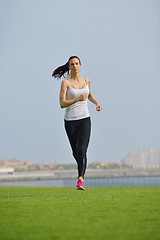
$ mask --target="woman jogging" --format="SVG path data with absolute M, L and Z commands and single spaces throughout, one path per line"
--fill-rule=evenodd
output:
M 70 73 L 70 77 L 62 81 L 60 93 L 60 107 L 65 109 L 65 113 L 64 120 L 65 128 L 72 150 L 73 155 L 77 163 L 78 169 L 78 175 L 77 190 L 85 190 L 85 186 L 83 185 L 83 181 L 86 169 L 87 163 L 87 157 L 86 155 L 90 137 L 91 127 L 90 115 L 89 114 L 87 102 L 87 98 L 96 105 L 96 110 L 100 112 L 102 108 L 101 106 L 91 92 L 90 83 L 90 79 L 86 78 L 80 76 L 81 64 L 79 57 L 75 56 L 71 56 L 68 61 L 65 65 L 59 67 L 53 71 L 52 77 L 58 78 L 65 77 L 65 75 Z

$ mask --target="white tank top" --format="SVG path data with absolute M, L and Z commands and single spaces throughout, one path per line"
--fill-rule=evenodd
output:
M 87 102 L 89 93 L 89 89 L 88 84 L 86 79 L 87 86 L 85 88 L 81 89 L 77 89 L 73 88 L 69 85 L 68 90 L 67 88 L 66 99 L 68 100 L 72 100 L 70 99 L 76 98 L 83 94 L 87 95 L 87 99 L 84 101 L 79 101 L 73 104 L 66 108 L 64 119 L 69 121 L 72 120 L 77 120 L 85 118 L 90 116 L 88 109 L 88 105 Z

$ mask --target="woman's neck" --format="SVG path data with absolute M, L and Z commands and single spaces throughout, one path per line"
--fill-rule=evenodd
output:
M 80 73 L 74 73 L 76 74 L 72 74 L 71 77 L 73 79 L 77 81 L 79 81 L 81 77 L 80 78 Z

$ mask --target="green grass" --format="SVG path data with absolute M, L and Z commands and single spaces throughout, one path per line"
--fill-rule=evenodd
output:
M 76 240 L 80 239 L 113 240 L 160 240 L 160 187 L 123 187 L 87 188 L 86 191 L 77 191 L 73 188 L 59 188 L 25 187 L 0 187 L 0 239 L 5 240 L 42 240 L 61 239 Z

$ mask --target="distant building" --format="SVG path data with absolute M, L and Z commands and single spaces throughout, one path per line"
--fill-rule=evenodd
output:
M 28 168 L 31 164 L 32 165 L 31 161 L 24 162 L 20 160 L 14 159 L 10 159 L 12 160 L 0 160 L 0 169 L 8 168 L 12 168 L 17 171 L 22 170 L 28 170 Z
M 16 159 L 11 159 L 9 160 L 0 160 L 0 169 L 13 168 L 15 172 L 16 171 L 29 171 L 46 170 L 52 170 L 56 168 L 56 164 L 45 165 L 41 164 L 32 164 L 32 162 L 30 161 L 23 162 L 23 161 Z
M 14 172 L 14 168 L 0 168 L 0 175 L 11 174 L 15 173 Z
M 150 147 L 148 150 L 139 149 L 136 153 L 129 152 L 127 156 L 121 161 L 122 164 L 126 164 L 135 168 L 159 168 L 160 166 L 160 149 L 156 151 L 152 151 L 154 150 Z

